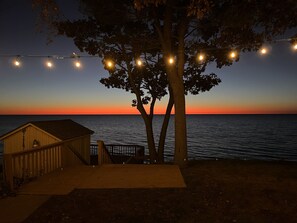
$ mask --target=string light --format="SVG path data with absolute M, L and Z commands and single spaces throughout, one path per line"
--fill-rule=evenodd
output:
M 53 68 L 53 63 L 49 60 L 47 61 L 46 62 L 46 66 L 49 68 Z
M 136 61 L 136 65 L 140 67 L 141 65 L 142 67 L 143 63 L 141 59 L 137 59 Z
M 264 55 L 268 53 L 268 51 L 266 47 L 262 47 L 260 50 L 260 52 L 263 56 Z
M 44 57 L 52 58 L 45 62 L 45 66 L 48 68 L 53 68 L 54 64 L 51 59 L 61 60 L 66 59 L 75 59 L 74 63 L 74 67 L 80 69 L 78 68 L 82 68 L 82 65 L 78 58 L 85 57 L 90 57 L 95 58 L 98 56 L 90 55 L 80 56 L 75 53 L 73 53 L 69 56 L 53 55 L 49 56 L 41 55 L 3 55 L 0 54 L 0 58 L 3 57 L 15 57 L 15 58 L 12 62 L 13 66 L 17 67 L 21 67 L 22 66 L 22 62 L 20 61 L 20 57 L 35 57 L 46 58 Z M 297 39 L 295 38 L 290 38 L 288 39 L 281 39 L 273 41 L 274 43 L 281 42 L 291 42 L 291 44 L 292 50 L 297 51 Z M 105 67 L 108 69 L 113 69 L 115 66 L 115 62 L 114 64 L 113 60 L 109 59 L 104 61 Z M 264 55 L 268 54 L 270 52 L 271 48 L 272 47 L 265 47 L 264 46 L 258 50 L 259 54 Z M 203 53 L 198 53 L 196 57 L 197 62 L 202 62 L 206 60 L 206 55 Z M 235 59 L 237 58 L 239 54 L 234 50 L 227 55 L 231 59 Z M 169 58 L 168 56 L 167 62 L 169 65 L 173 65 L 176 61 L 174 60 L 176 60 L 174 56 L 170 56 Z M 135 61 L 135 65 L 140 67 L 143 66 L 143 62 L 140 58 L 136 60 Z M 205 51 L 209 50 L 213 50 L 212 48 L 208 49 L 209 48 L 204 48 Z
M 205 55 L 201 53 L 197 55 L 197 58 L 199 62 L 201 62 L 205 60 Z
M 76 61 L 75 60 L 74 65 L 76 68 L 81 68 L 82 66 L 81 62 L 80 61 Z
M 170 65 L 174 64 L 175 61 L 173 57 L 172 56 L 168 58 L 168 62 Z
M 15 59 L 13 62 L 14 66 L 19 67 L 21 66 L 21 61 L 20 63 L 19 59 Z
M 108 69 L 110 69 L 114 68 L 114 62 L 111 60 L 107 60 L 106 59 L 105 64 Z
M 235 59 L 237 56 L 237 52 L 235 51 L 231 51 L 229 55 L 229 56 L 231 59 Z

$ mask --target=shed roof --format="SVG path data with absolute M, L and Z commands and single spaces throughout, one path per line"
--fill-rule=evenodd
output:
M 66 120 L 61 120 L 39 121 L 35 121 L 29 122 L 1 136 L 0 135 L 0 140 L 1 140 L 7 137 L 27 125 L 32 125 L 44 131 L 57 138 L 61 140 L 68 140 L 74 138 L 80 137 L 81 136 L 90 135 L 94 133 L 93 131 L 89 129 L 70 119 L 64 119 Z

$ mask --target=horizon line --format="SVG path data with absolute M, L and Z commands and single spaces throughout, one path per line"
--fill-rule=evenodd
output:
M 98 115 L 107 116 L 141 116 L 141 114 L 132 114 L 134 113 L 128 114 L 113 114 L 115 113 L 110 114 L 106 113 L 107 114 L 88 114 L 84 113 L 80 114 L 70 114 L 64 113 L 66 114 L 62 114 L 58 113 L 60 114 L 0 114 L 0 116 L 100 116 Z M 297 115 L 297 113 L 191 113 L 189 114 L 185 114 L 188 115 Z M 163 116 L 166 114 L 155 114 L 153 115 L 159 116 Z M 171 116 L 174 116 L 176 114 L 171 114 Z

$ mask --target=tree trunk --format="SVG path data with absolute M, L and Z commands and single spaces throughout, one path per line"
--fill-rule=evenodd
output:
M 174 99 L 175 115 L 175 147 L 174 162 L 178 165 L 182 167 L 186 165 L 187 161 L 187 141 L 186 124 L 185 101 L 183 77 L 184 67 L 185 63 L 184 52 L 184 38 L 187 27 L 187 19 L 186 17 L 179 22 L 178 27 L 178 39 L 177 41 L 173 38 L 174 32 L 173 21 L 173 11 L 176 1 L 172 0 L 167 0 L 165 8 L 163 26 L 159 23 L 156 25 L 156 29 L 159 30 L 158 32 L 165 60 L 171 56 L 176 52 L 174 48 L 177 42 L 177 65 L 167 64 L 167 61 L 165 61 L 166 65 L 166 72 L 168 76 L 169 84 L 172 90 Z
M 174 163 L 179 165 L 180 167 L 184 167 L 187 163 L 187 135 L 186 120 L 185 105 L 185 101 L 184 88 L 183 83 L 177 82 L 172 86 L 173 88 L 174 99 L 175 115 L 175 148 L 174 159 Z
M 170 117 L 174 102 L 172 92 L 173 91 L 169 90 L 170 94 L 169 95 L 169 100 L 167 106 L 166 112 L 164 117 L 162 126 L 160 134 L 159 142 L 158 147 L 158 163 L 164 163 L 164 153 L 165 141 L 167 133 L 168 126 L 170 119 Z
M 177 65 L 176 74 L 174 75 L 173 88 L 174 101 L 175 111 L 175 149 L 174 162 L 182 167 L 186 165 L 188 160 L 187 153 L 187 137 L 186 114 L 185 93 L 183 75 L 184 75 L 185 57 L 185 51 L 184 38 L 186 31 L 188 22 L 186 16 L 178 23 L 178 35 L 177 58 Z
M 157 160 L 157 154 L 154 137 L 152 121 L 154 113 L 153 114 L 156 98 L 153 98 L 150 108 L 150 115 L 148 115 L 143 105 L 140 92 L 140 89 L 135 85 L 134 80 L 135 80 L 132 74 L 132 68 L 128 61 L 126 61 L 127 66 L 128 70 L 129 80 L 137 100 L 137 108 L 141 115 L 145 123 L 147 137 L 148 149 L 149 149 L 150 163 L 155 163 Z
M 157 159 L 157 155 L 155 143 L 153 132 L 152 119 L 147 116 L 145 118 L 142 114 L 143 119 L 145 123 L 147 137 L 148 149 L 149 149 L 150 163 L 156 163 Z
M 184 87 L 182 79 L 178 77 L 176 68 L 170 68 L 166 70 L 168 75 L 170 86 L 171 86 L 174 99 L 175 116 L 175 146 L 174 159 L 174 163 L 182 167 L 186 166 L 187 162 L 187 136 L 186 121 L 185 102 Z
M 153 130 L 152 120 L 153 118 L 153 113 L 152 113 L 149 115 L 148 116 L 145 110 L 141 101 L 140 96 L 138 91 L 135 91 L 135 95 L 137 96 L 137 108 L 139 111 L 144 121 L 146 129 L 147 139 L 148 146 L 150 159 L 150 163 L 155 163 L 157 160 L 157 154 L 154 137 Z M 152 104 L 151 108 L 153 111 L 154 104 L 153 102 L 153 106 Z

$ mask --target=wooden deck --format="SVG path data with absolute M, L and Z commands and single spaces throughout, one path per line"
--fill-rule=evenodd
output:
M 15 191 L 22 182 L 27 181 L 33 178 L 39 177 L 64 168 L 64 169 L 70 166 L 83 164 L 87 165 L 91 163 L 93 165 L 114 164 L 140 164 L 144 163 L 145 157 L 145 150 L 143 146 L 135 145 L 105 145 L 103 141 L 97 140 L 98 145 L 93 145 L 84 149 L 84 151 L 88 151 L 90 149 L 90 152 L 86 152 L 88 155 L 88 159 L 84 156 L 71 145 L 69 144 L 71 140 L 65 140 L 60 142 L 12 153 L 4 154 L 4 174 L 3 174 L 5 182 L 10 191 Z
M 82 165 L 71 167 L 53 172 L 38 178 L 24 185 L 19 188 L 18 194 L 45 195 L 61 195 L 70 193 L 73 189 L 82 189 L 119 188 L 181 188 L 186 187 L 182 176 L 179 167 L 175 165 L 153 165 L 129 164 L 125 165 L 107 164 L 108 165 L 96 166 L 86 166 Z
M 1 222 L 21 222 L 31 214 L 41 205 L 53 195 L 64 195 L 69 193 L 75 189 L 127 188 L 182 188 L 186 187 L 182 176 L 179 167 L 175 165 L 155 165 L 127 164 L 123 165 L 109 164 L 96 167 L 81 165 L 67 168 L 49 173 L 23 185 L 18 189 L 16 197 L 8 197 L 4 199 L 0 199 L 0 216 Z

